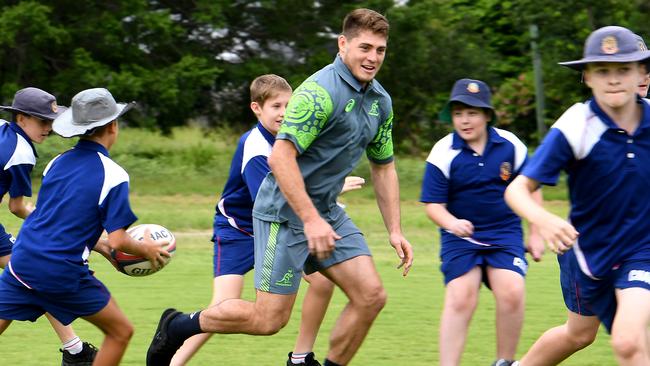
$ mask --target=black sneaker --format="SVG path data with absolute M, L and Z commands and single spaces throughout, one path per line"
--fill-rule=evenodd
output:
M 96 347 L 88 342 L 82 342 L 82 352 L 75 354 L 71 354 L 69 351 L 60 349 L 60 352 L 62 352 L 62 366 L 92 366 L 93 361 L 98 351 Z
M 516 362 L 514 360 L 498 359 L 491 365 L 494 366 L 509 366 L 514 365 L 512 364 Z
M 297 365 L 304 366 L 321 366 L 321 365 L 315 358 L 315 353 L 311 352 L 307 354 L 305 358 L 305 362 L 303 364 L 299 364 Z M 293 366 L 296 365 L 291 362 L 292 352 L 291 351 L 288 355 L 287 366 Z
M 152 341 L 149 347 L 146 358 L 146 366 L 168 366 L 177 350 L 182 344 L 182 342 L 177 344 L 172 342 L 168 337 L 167 330 L 169 324 L 171 320 L 181 313 L 172 308 L 167 308 L 162 314 Z

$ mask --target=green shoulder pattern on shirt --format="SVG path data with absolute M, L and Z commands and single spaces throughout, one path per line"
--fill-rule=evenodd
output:
M 366 152 L 368 158 L 374 161 L 385 161 L 391 158 L 393 155 L 392 127 L 393 121 L 393 111 L 391 110 L 390 114 L 386 121 L 380 125 L 377 133 L 374 139 L 367 147 Z
M 303 151 L 312 143 L 321 131 L 333 110 L 333 105 L 332 100 L 328 92 L 316 82 L 312 81 L 306 81 L 294 91 L 287 107 L 284 121 L 279 131 L 280 134 L 284 133 L 295 137 L 300 147 Z

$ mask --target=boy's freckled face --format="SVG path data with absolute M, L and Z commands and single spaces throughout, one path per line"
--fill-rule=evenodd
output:
M 478 141 L 485 136 L 487 129 L 487 124 L 491 117 L 484 109 L 455 103 L 451 108 L 451 113 L 453 125 L 455 130 L 462 139 L 469 143 Z
M 287 91 L 282 91 L 264 101 L 263 106 L 255 102 L 251 103 L 251 107 L 261 123 L 264 127 L 266 129 L 274 135 L 277 135 L 284 117 L 287 105 L 291 96 L 291 92 Z
M 610 108 L 617 109 L 626 106 L 627 104 L 636 100 L 636 94 L 640 92 L 640 86 L 647 76 L 643 67 L 640 67 L 638 63 L 595 63 L 588 64 L 584 74 L 585 82 L 591 89 L 594 96 L 600 105 Z

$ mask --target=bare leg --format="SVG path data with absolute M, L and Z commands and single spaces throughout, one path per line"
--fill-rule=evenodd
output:
M 118 365 L 124 354 L 134 331 L 132 325 L 117 305 L 112 297 L 108 303 L 102 310 L 95 314 L 83 318 L 98 327 L 105 335 L 104 341 L 93 362 L 93 366 L 109 366 Z
M 59 322 L 58 320 L 48 313 L 44 313 L 46 317 L 59 338 L 62 344 L 64 344 L 69 341 L 76 337 L 76 335 L 73 329 L 70 325 L 66 326 Z
M 476 267 L 465 274 L 451 281 L 447 285 L 445 295 L 445 302 L 441 319 L 439 341 L 440 366 L 456 366 L 460 364 L 461 357 L 464 347 L 470 322 L 478 302 L 478 296 L 481 280 L 481 271 L 479 267 Z
M 612 328 L 612 337 L 611 342 L 619 365 L 626 366 L 646 366 L 650 365 L 650 359 L 648 358 L 647 341 L 646 337 L 648 324 L 650 321 L 650 291 L 643 288 L 616 289 L 617 309 Z
M 10 255 L 6 255 L 4 256 L 0 256 L 0 268 L 2 268 L 4 269 L 8 262 L 10 258 Z
M 215 305 L 227 299 L 240 298 L 244 283 L 244 277 L 240 275 L 222 275 L 214 278 L 213 285 L 213 294 L 210 306 Z M 213 333 L 201 333 L 186 340 L 182 346 L 177 351 L 171 362 L 170 366 L 184 366 L 193 356 L 211 337 Z
M 588 346 L 595 340 L 600 322 L 596 316 L 583 316 L 569 311 L 567 322 L 563 325 L 552 328 L 548 330 L 537 340 L 520 361 L 520 366 L 548 366 L 557 365 L 574 353 Z
M 0 335 L 7 329 L 10 324 L 11 324 L 12 320 L 10 320 L 0 319 Z
M 387 296 L 371 257 L 367 256 L 358 256 L 325 269 L 324 274 L 340 287 L 348 297 L 349 301 L 340 315 L 330 335 L 330 347 L 327 359 L 342 365 L 348 364 L 358 350 L 366 336 L 373 322 L 385 304 Z
M 303 301 L 301 316 L 301 321 L 299 333 L 293 353 L 307 353 L 312 351 L 321 324 L 323 320 L 333 293 L 334 287 L 333 283 L 320 273 L 317 272 L 303 277 L 309 283 L 309 287 Z
M 242 333 L 254 335 L 269 335 L 277 333 L 288 322 L 295 299 L 297 294 L 286 295 L 269 293 L 258 290 L 255 302 L 238 299 L 229 299 L 202 311 L 200 315 L 201 331 L 215 333 Z
M 488 267 L 487 272 L 493 294 L 496 300 L 496 324 L 497 346 L 497 359 L 503 359 L 512 360 L 514 359 L 523 324 L 525 301 L 525 289 L 524 278 L 519 274 L 513 271 Z

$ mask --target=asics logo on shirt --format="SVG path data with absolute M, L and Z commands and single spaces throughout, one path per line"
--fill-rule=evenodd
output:
M 527 272 L 528 267 L 525 261 L 522 259 L 518 257 L 514 257 L 513 260 L 513 265 L 521 269 L 524 274 L 528 273 Z

